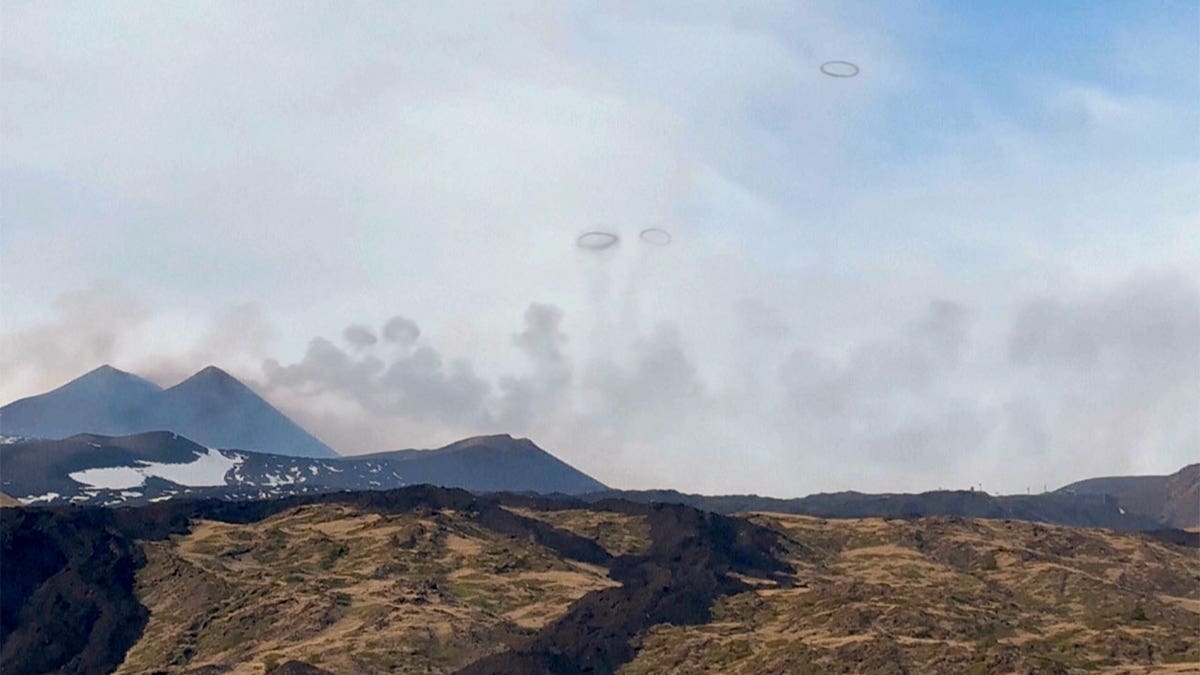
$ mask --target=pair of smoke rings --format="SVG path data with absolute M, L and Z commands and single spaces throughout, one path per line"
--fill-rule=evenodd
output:
M 596 230 L 582 233 L 577 239 L 577 246 L 583 249 L 597 251 L 606 250 L 615 246 L 620 242 L 620 236 L 614 232 Z M 659 228 L 646 228 L 639 233 L 639 239 L 648 244 L 658 246 L 665 246 L 671 243 L 672 237 L 669 232 Z

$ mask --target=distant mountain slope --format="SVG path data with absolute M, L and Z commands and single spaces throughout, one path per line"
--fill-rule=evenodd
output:
M 475 437 L 456 442 L 436 450 L 403 450 L 361 456 L 357 458 L 386 459 L 397 463 L 397 469 L 410 482 L 460 487 L 479 492 L 495 492 L 502 491 L 577 494 L 607 489 L 604 485 L 542 449 L 528 439 L 516 439 L 507 434 Z
M 1094 478 L 1073 483 L 1059 489 L 1057 493 L 1081 495 L 1112 495 L 1126 511 L 1149 517 L 1164 525 L 1181 528 L 1192 528 L 1200 526 L 1200 464 L 1191 464 L 1173 474 L 1164 476 L 1127 476 Z
M 0 446 L 0 490 L 26 504 L 133 505 L 179 496 L 253 499 L 344 490 L 381 490 L 422 483 L 487 492 L 497 491 L 555 493 L 591 490 L 605 486 L 561 462 L 526 439 L 497 436 L 470 439 L 436 450 L 330 459 L 297 457 L 232 449 L 211 449 L 171 432 L 151 432 L 121 437 L 83 434 L 60 440 L 22 440 Z
M 405 483 L 386 461 L 309 458 L 225 449 L 210 449 L 172 432 L 151 432 L 121 437 L 83 434 L 60 440 L 30 440 L 0 446 L 0 490 L 26 504 L 58 504 L 117 505 L 140 504 L 179 496 L 245 499 L 345 490 L 368 490 L 400 487 Z
M 231 448 L 308 457 L 338 457 L 337 453 L 282 414 L 241 382 L 218 368 L 209 366 L 186 380 L 164 391 L 160 400 L 160 425 L 211 447 Z
M 1115 498 L 1102 494 L 1073 495 L 1056 493 L 996 496 L 981 492 L 957 491 L 938 491 L 915 494 L 867 494 L 855 492 L 826 493 L 791 499 L 782 499 L 749 495 L 710 496 L 680 493 L 670 490 L 627 491 L 612 490 L 582 495 L 582 499 L 593 502 L 614 498 L 638 502 L 678 503 L 723 514 L 766 512 L 833 518 L 957 516 L 962 517 L 1035 521 L 1072 526 L 1099 527 L 1131 531 L 1161 528 L 1162 524 L 1144 515 L 1123 511 Z
M 110 435 L 121 435 L 149 429 L 154 422 L 154 402 L 163 391 L 160 387 L 135 375 L 104 365 L 50 392 L 18 400 L 0 408 L 0 435 L 43 438 L 63 438 L 82 432 Z
M 209 366 L 179 384 L 165 390 L 145 380 L 106 365 L 48 393 L 19 400 L 0 408 L 0 435 L 60 439 L 82 433 L 116 436 L 163 430 L 175 432 L 210 447 L 233 448 L 306 457 L 336 457 L 337 453 L 300 427 L 235 378 L 215 367 Z

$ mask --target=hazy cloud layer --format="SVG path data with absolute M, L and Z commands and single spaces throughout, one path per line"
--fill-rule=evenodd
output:
M 292 364 L 270 358 L 234 371 L 337 449 L 352 453 L 437 444 L 470 434 L 499 431 L 528 435 L 602 478 L 616 484 L 792 494 L 823 489 L 924 489 L 982 484 L 986 490 L 1016 491 L 1064 482 L 1084 473 L 1165 470 L 1192 460 L 1200 450 L 1196 411 L 1200 397 L 1200 287 L 1181 275 L 1140 275 L 1080 297 L 1027 298 L 1010 314 L 1002 341 L 977 338 L 978 311 L 946 299 L 934 299 L 918 314 L 895 326 L 877 325 L 874 336 L 838 351 L 760 330 L 762 306 L 747 316 L 743 301 L 730 306 L 730 316 L 746 316 L 744 337 L 729 346 L 771 374 L 749 390 L 737 379 L 703 378 L 687 336 L 665 322 L 631 335 L 601 358 L 575 353 L 562 327 L 565 311 L 551 304 L 530 303 L 509 347 L 521 357 L 516 371 L 491 378 L 481 374 L 469 356 L 448 354 L 424 340 L 367 344 L 355 336 L 376 333 L 367 323 L 350 324 L 339 343 L 318 336 Z M 141 320 L 81 333 L 80 325 L 60 319 L 4 337 L 34 358 L 20 365 L 40 381 L 65 380 L 105 359 L 168 384 L 209 361 L 207 345 L 236 326 L 253 327 L 255 311 L 241 306 L 218 314 L 195 348 L 174 356 L 137 354 L 138 332 L 158 321 L 143 305 Z M 62 298 L 60 307 L 73 312 L 82 303 L 103 313 L 99 298 L 117 298 L 138 307 L 136 298 L 103 288 Z M 262 350 L 262 339 L 234 340 L 244 363 Z M 405 319 L 406 335 L 419 335 L 417 322 Z M 82 344 L 86 348 L 76 359 L 62 358 Z
M 118 354 L 123 344 L 148 318 L 148 311 L 143 302 L 124 288 L 115 284 L 103 284 L 93 288 L 61 295 L 53 302 L 53 319 L 0 335 L 0 376 L 7 384 L 8 394 L 44 385 L 64 376 L 71 377 L 112 359 Z
M 1152 12 L 1110 2 L 1083 10 L 1063 3 L 1023 15 L 1020 30 L 1039 38 L 1014 42 L 988 3 L 465 3 L 359 3 L 343 6 L 218 2 L 5 5 L 0 65 L 0 397 L 6 400 L 46 390 L 105 360 L 168 384 L 211 362 L 240 375 L 331 444 L 348 452 L 431 445 L 490 430 L 523 433 L 614 485 L 791 494 L 821 489 L 912 489 L 973 483 L 1010 490 L 1125 470 L 1167 471 L 1197 456 L 1196 291 L 1199 279 L 1200 47 L 1195 3 L 1164 4 Z M 620 244 L 600 253 L 576 248 L 577 235 L 596 228 L 620 234 Z M 832 58 L 859 63 L 858 78 L 829 79 L 818 68 Z M 648 226 L 671 232 L 670 246 L 650 246 L 637 237 Z

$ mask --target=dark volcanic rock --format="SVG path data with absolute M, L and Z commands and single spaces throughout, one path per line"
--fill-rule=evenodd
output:
M 2 509 L 0 517 L 0 667 L 6 673 L 76 672 L 81 673 L 109 672 L 122 662 L 125 652 L 137 641 L 149 615 L 133 594 L 134 572 L 145 562 L 142 550 L 132 539 L 112 526 L 109 511 L 79 510 L 58 513 L 31 509 Z
M 1153 530 L 1143 533 L 1148 537 L 1165 543 L 1192 548 L 1200 548 L 1200 532 L 1195 532 L 1171 528 Z

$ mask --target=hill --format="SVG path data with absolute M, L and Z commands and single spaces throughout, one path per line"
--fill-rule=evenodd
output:
M 677 503 L 724 514 L 759 511 L 830 518 L 888 517 L 905 518 L 944 516 L 1035 521 L 1071 526 L 1100 527 L 1122 530 L 1149 530 L 1165 527 L 1161 522 L 1147 516 L 1122 510 L 1116 498 L 1103 494 L 1079 494 L 1055 493 L 997 496 L 978 491 L 936 491 L 913 494 L 870 494 L 855 492 L 824 493 L 791 499 L 782 499 L 749 495 L 708 496 L 682 493 L 670 490 L 628 491 L 608 490 L 581 496 L 591 502 L 614 498 L 647 503 Z
M 1196 552 L 1139 534 L 962 518 L 827 520 L 780 514 L 722 516 L 679 505 L 652 505 L 610 500 L 595 503 L 504 495 L 483 496 L 426 486 L 383 492 L 312 495 L 265 501 L 174 501 L 127 509 L 0 509 L 0 670 L 7 672 L 296 672 L 626 673 L 989 672 L 1161 671 L 1200 661 L 1200 592 Z
M 508 434 L 468 438 L 435 450 L 405 450 L 357 456 L 357 459 L 373 459 L 390 461 L 408 482 L 460 487 L 478 492 L 494 492 L 501 491 L 576 494 L 607 489 L 604 485 L 555 457 L 527 439 L 516 439 Z
M 152 432 L 120 437 L 83 434 L 60 440 L 20 440 L 0 445 L 0 489 L 27 504 L 136 505 L 178 496 L 253 499 L 344 490 L 382 490 L 423 483 L 474 490 L 553 493 L 594 490 L 605 486 L 564 463 L 526 439 L 498 436 L 472 438 L 436 450 L 329 459 L 307 458 L 229 449 L 210 449 L 172 432 Z
M 104 365 L 50 392 L 16 401 L 0 408 L 0 434 L 48 439 L 61 439 L 83 433 L 117 436 L 164 430 L 175 432 L 210 447 L 226 447 L 296 456 L 331 458 L 339 456 L 333 450 L 300 427 L 231 375 L 213 366 L 207 367 L 180 383 L 165 390 L 136 376 Z
M 1171 475 L 1159 476 L 1129 476 L 1094 478 L 1070 484 L 1059 489 L 1058 493 L 1077 495 L 1109 495 L 1115 498 L 1122 508 L 1130 512 L 1148 517 L 1166 526 L 1182 528 L 1200 528 L 1200 464 L 1191 464 Z

